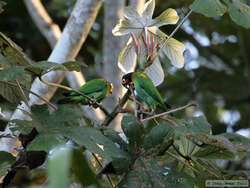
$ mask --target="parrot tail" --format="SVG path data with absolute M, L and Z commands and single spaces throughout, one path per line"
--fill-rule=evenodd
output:
M 165 101 L 164 103 L 165 105 L 166 110 L 170 110 L 172 108 L 170 104 Z
M 165 112 L 171 109 L 171 105 L 169 104 L 165 101 L 162 105 L 159 106 L 161 110 L 163 110 Z
M 165 101 L 164 104 L 164 110 L 167 111 L 171 110 L 171 108 L 172 108 L 170 104 Z M 173 113 L 168 114 L 173 117 L 174 117 Z

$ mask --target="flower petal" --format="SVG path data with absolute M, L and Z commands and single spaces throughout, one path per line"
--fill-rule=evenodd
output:
M 164 72 L 158 57 L 154 59 L 154 61 L 152 65 L 151 65 L 147 68 L 146 68 L 145 72 L 150 78 L 153 82 L 155 86 L 157 86 L 161 84 L 164 80 Z
M 168 57 L 171 62 L 171 64 L 178 68 L 182 68 L 184 65 L 184 58 L 183 54 L 185 49 L 185 45 L 177 40 L 173 38 L 168 38 L 170 39 L 166 39 L 165 45 L 161 48 L 161 51 Z
M 174 9 L 170 8 L 166 10 L 160 15 L 154 19 L 153 18 L 152 23 L 151 25 L 153 26 L 160 27 L 164 25 L 175 24 L 178 22 L 179 18 L 178 14 L 177 13 Z
M 140 17 L 139 13 L 132 7 L 125 7 L 123 11 L 124 15 L 125 18 L 129 20 L 134 20 L 132 19 L 139 18 Z
M 119 54 L 118 59 L 118 66 L 121 70 L 122 72 L 126 73 L 133 72 L 135 68 L 136 64 L 136 57 L 137 57 L 135 48 L 132 41 L 132 40 L 131 36 L 128 42 L 124 48 L 123 48 Z
M 142 17 L 147 19 L 151 19 L 153 15 L 155 7 L 155 0 L 150 0 L 146 2 L 143 10 Z
M 124 19 L 120 19 L 118 24 L 113 28 L 112 32 L 114 36 L 119 36 L 126 35 L 132 32 L 136 32 L 138 29 L 135 24 L 136 23 L 131 22 L 130 20 Z
M 185 45 L 177 40 L 173 38 L 168 38 L 168 36 L 159 29 L 156 27 L 152 27 L 148 28 L 148 30 L 155 35 L 156 39 L 160 46 L 160 48 L 159 52 L 168 57 L 171 62 L 171 64 L 178 68 L 182 68 L 184 65 L 184 58 L 183 54 L 185 49 Z

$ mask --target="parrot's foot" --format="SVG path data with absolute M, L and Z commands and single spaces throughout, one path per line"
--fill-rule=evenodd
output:
M 151 116 L 155 114 L 154 111 L 150 111 L 147 109 L 142 108 L 138 109 L 138 118 L 141 120 L 147 117 Z
M 98 109 L 99 105 L 96 100 L 92 97 L 91 96 L 91 100 L 88 101 L 88 105 L 91 106 L 96 109 L 97 107 Z

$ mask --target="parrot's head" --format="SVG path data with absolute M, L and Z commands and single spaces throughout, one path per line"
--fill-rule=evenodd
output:
M 122 77 L 122 85 L 126 88 L 128 89 L 132 82 L 132 73 L 129 73 L 125 75 Z
M 108 83 L 108 90 L 111 95 L 113 91 L 113 84 L 112 83 Z

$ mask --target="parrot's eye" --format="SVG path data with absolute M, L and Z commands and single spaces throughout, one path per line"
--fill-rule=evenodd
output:
M 122 79 L 122 84 L 125 85 L 126 85 L 127 81 L 124 79 Z

